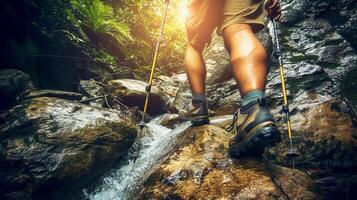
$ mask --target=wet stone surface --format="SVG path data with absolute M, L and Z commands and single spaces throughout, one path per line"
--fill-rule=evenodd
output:
M 283 185 L 284 187 L 277 186 L 272 177 L 278 178 L 275 180 L 283 180 L 282 174 L 288 176 L 286 172 L 291 173 L 289 168 L 282 172 L 281 167 L 274 166 L 276 170 L 269 170 L 264 162 L 258 159 L 253 158 L 240 160 L 231 159 L 227 154 L 228 140 L 231 134 L 222 129 L 213 125 L 204 125 L 206 126 L 190 128 L 186 130 L 181 142 L 168 159 L 155 170 L 145 182 L 139 199 L 169 199 L 173 198 L 178 199 L 216 199 L 220 198 L 231 199 L 275 199 L 288 197 L 297 195 L 297 190 L 286 189 L 294 186 Z M 308 176 L 303 175 L 301 187 L 301 198 L 310 199 L 316 197 L 314 192 L 312 192 L 312 182 Z
M 136 134 L 136 127 L 130 118 L 121 116 L 109 110 L 89 106 L 57 98 L 42 97 L 28 100 L 13 108 L 7 115 L 7 121 L 0 125 L 0 177 L 0 199 L 21 199 L 54 198 L 58 195 L 62 199 L 71 194 L 72 190 L 78 189 L 78 185 L 86 183 L 107 170 L 125 154 L 134 141 Z

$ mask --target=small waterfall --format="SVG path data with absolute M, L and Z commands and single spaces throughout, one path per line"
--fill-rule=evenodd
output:
M 185 123 L 178 125 L 175 129 L 170 129 L 160 125 L 159 122 L 162 116 L 160 116 L 147 123 L 146 132 L 145 136 L 141 138 L 142 148 L 136 161 L 129 160 L 108 176 L 104 178 L 102 184 L 93 192 L 87 195 L 85 191 L 85 196 L 91 200 L 125 200 L 132 199 L 135 192 L 139 189 L 140 185 L 150 173 L 153 167 L 157 165 L 170 151 L 173 147 L 177 138 L 179 137 L 181 133 L 190 126 L 190 123 Z

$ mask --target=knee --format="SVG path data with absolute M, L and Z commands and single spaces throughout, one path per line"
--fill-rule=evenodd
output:
M 232 25 L 224 29 L 223 34 L 225 45 L 227 49 L 231 56 L 231 59 L 234 60 L 242 58 L 252 58 L 256 60 L 265 60 L 267 56 L 264 48 L 260 41 L 256 37 L 251 28 L 250 25 L 244 24 L 238 24 Z
M 188 43 L 185 54 L 185 59 L 199 58 L 202 57 L 202 53 L 203 49 L 195 47 L 189 44 Z
M 192 54 L 190 53 L 198 54 L 202 54 L 204 47 L 202 46 L 187 44 L 186 53 L 187 55 L 187 53 Z

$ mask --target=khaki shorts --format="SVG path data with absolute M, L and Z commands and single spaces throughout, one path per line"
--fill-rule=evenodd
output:
M 212 33 L 216 27 L 218 27 L 217 32 L 220 36 L 225 28 L 234 24 L 250 24 L 254 32 L 257 32 L 264 28 L 265 24 L 265 13 L 263 8 L 264 0 L 189 0 L 188 8 L 189 12 L 186 22 L 186 27 L 188 38 L 188 42 L 193 46 L 202 50 L 210 41 Z

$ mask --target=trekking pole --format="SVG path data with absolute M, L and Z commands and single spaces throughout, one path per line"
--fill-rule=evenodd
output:
M 145 100 L 144 105 L 141 122 L 139 123 L 140 131 L 139 135 L 137 136 L 137 140 L 134 144 L 136 143 L 137 147 L 134 147 L 135 151 L 133 156 L 135 161 L 138 156 L 138 154 L 140 150 L 140 138 L 142 134 L 142 132 L 145 126 L 145 116 L 147 111 L 152 85 L 154 73 L 156 66 L 158 58 L 158 55 L 163 35 L 163 31 L 166 20 L 168 8 L 169 6 L 170 0 L 165 0 L 165 6 L 163 18 L 161 23 L 160 32 L 159 38 L 158 38 L 152 63 L 150 76 L 148 82 L 148 84 L 145 89 L 146 91 L 146 96 Z
M 276 22 L 273 18 L 271 20 L 273 27 L 273 32 L 275 41 L 275 45 L 276 49 L 274 55 L 278 60 L 279 64 L 280 71 L 281 87 L 283 95 L 283 100 L 284 102 L 282 108 L 282 113 L 285 114 L 285 119 L 287 124 L 287 128 L 289 141 L 290 148 L 287 153 L 287 156 L 292 159 L 292 164 L 294 169 L 295 167 L 295 157 L 299 157 L 300 153 L 296 151 L 293 147 L 292 129 L 291 128 L 290 115 L 287 96 L 285 79 L 283 62 L 282 53 L 280 46 L 277 30 Z

